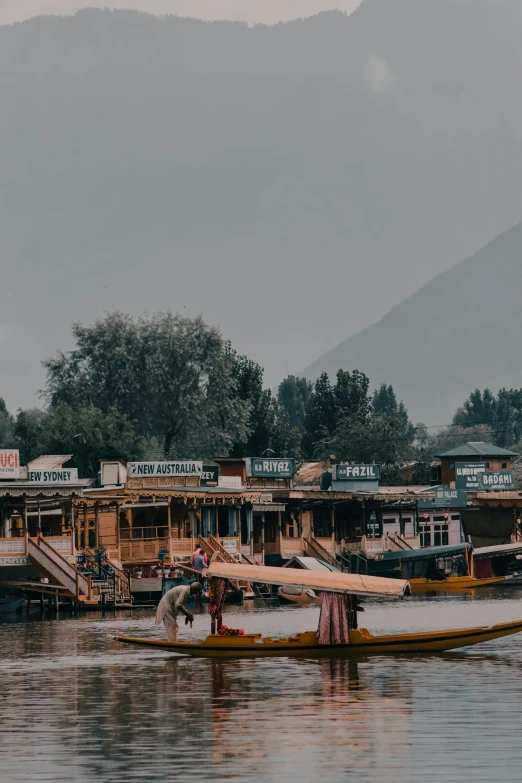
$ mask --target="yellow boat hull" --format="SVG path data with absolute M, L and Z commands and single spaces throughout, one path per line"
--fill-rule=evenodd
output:
M 378 636 L 373 636 L 365 629 L 350 631 L 350 645 L 319 645 L 316 632 L 305 632 L 286 639 L 273 639 L 256 634 L 232 637 L 220 636 L 208 636 L 205 640 L 197 642 L 171 642 L 163 640 L 121 636 L 116 637 L 117 641 L 145 646 L 197 657 L 224 658 L 238 657 L 315 656 L 330 656 L 375 655 L 413 653 L 435 653 L 465 647 L 521 632 L 522 620 L 485 627 L 477 627 L 464 629 Z
M 436 591 L 453 591 L 473 589 L 505 582 L 505 577 L 494 577 L 481 579 L 465 576 L 460 577 L 449 577 L 445 580 L 430 580 L 423 578 L 413 578 L 409 580 L 412 593 L 422 593 Z

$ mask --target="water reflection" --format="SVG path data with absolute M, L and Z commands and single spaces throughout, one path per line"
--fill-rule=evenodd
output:
M 522 688 L 522 639 L 514 636 L 465 651 L 424 657 L 311 659 L 195 660 L 141 648 L 124 647 L 111 639 L 118 631 L 141 635 L 162 634 L 154 625 L 151 611 L 132 614 L 39 620 L 38 615 L 0 621 L 2 702 L 0 741 L 1 780 L 17 783 L 40 781 L 157 783 L 179 778 L 192 783 L 235 779 L 247 783 L 275 781 L 357 780 L 365 783 L 434 781 L 513 781 L 519 778 Z M 478 594 L 472 597 L 426 598 L 389 604 L 368 601 L 365 622 L 374 632 L 490 623 L 522 616 L 521 592 Z M 313 628 L 317 618 L 316 609 L 249 607 L 231 609 L 230 624 L 273 634 Z M 208 631 L 208 617 L 199 615 L 190 634 L 201 637 Z

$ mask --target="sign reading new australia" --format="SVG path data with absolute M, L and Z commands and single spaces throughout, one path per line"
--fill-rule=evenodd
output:
M 170 462 L 167 461 L 163 462 L 134 462 L 128 463 L 128 473 L 129 477 L 178 477 L 201 476 L 203 472 L 203 465 L 202 461 L 178 461 Z

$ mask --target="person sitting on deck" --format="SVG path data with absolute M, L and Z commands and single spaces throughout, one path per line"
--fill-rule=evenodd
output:
M 201 586 L 199 582 L 195 582 L 190 585 L 179 585 L 169 590 L 162 598 L 158 606 L 155 619 L 155 624 L 158 625 L 164 623 L 168 640 L 176 643 L 178 627 L 177 618 L 179 614 L 183 614 L 191 624 L 194 620 L 194 616 L 184 607 L 184 603 L 190 594 L 197 595 L 201 593 Z

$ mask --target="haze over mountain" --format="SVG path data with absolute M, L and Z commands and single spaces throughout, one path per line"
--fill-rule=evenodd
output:
M 113 306 L 136 313 L 170 307 L 220 325 L 236 347 L 265 366 L 269 384 L 303 368 L 318 355 L 376 320 L 439 272 L 466 257 L 522 217 L 522 10 L 519 0 L 367 0 L 351 16 L 336 12 L 272 27 L 154 17 L 132 12 L 83 11 L 72 17 L 44 17 L 0 29 L 0 254 L 3 274 L 0 295 L 0 353 L 3 394 L 11 408 L 31 404 L 44 379 L 39 360 L 70 344 L 70 323 L 78 318 L 89 322 Z M 409 383 L 399 382 L 397 391 L 408 400 Z
M 473 389 L 491 386 L 496 392 L 502 385 L 522 387 L 522 328 L 519 312 L 522 299 L 522 222 L 498 237 L 472 257 L 439 275 L 400 305 L 395 307 L 378 322 L 343 342 L 305 370 L 305 375 L 312 378 L 325 371 L 333 376 L 339 367 L 356 367 L 370 375 L 374 382 L 390 382 L 399 389 L 414 419 L 437 425 L 450 424 L 453 414 Z
M 201 19 L 206 21 L 217 20 L 228 20 L 270 24 L 314 15 L 322 11 L 335 9 L 351 12 L 359 5 L 359 0 L 109 0 L 91 0 L 86 4 L 85 0 L 2 0 L 0 7 L 0 25 L 22 21 L 38 15 L 51 14 L 73 14 L 87 5 L 91 7 L 145 11 L 150 14 L 171 15 Z

